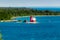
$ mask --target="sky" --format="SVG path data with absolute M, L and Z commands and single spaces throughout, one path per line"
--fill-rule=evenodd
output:
M 0 0 L 0 7 L 60 7 L 60 0 Z

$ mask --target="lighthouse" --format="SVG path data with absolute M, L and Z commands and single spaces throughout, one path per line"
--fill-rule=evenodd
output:
M 30 22 L 36 22 L 36 18 L 32 16 L 30 16 Z

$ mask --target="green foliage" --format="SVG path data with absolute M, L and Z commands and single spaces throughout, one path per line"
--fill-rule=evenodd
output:
M 12 18 L 10 17 L 17 16 L 22 16 L 35 15 L 60 15 L 60 12 L 56 12 L 47 10 L 41 11 L 43 10 L 35 10 L 31 8 L 18 8 L 9 7 L 5 8 L 0 8 L 0 20 L 8 20 Z
M 2 34 L 0 32 L 0 40 L 2 40 Z

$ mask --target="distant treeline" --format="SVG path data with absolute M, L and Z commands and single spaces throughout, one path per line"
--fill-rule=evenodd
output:
M 7 8 L 1 7 L 0 10 L 0 20 L 8 20 L 12 18 L 10 17 L 17 16 L 23 16 L 36 15 L 60 15 L 60 12 L 53 11 L 47 10 L 41 11 L 43 10 L 38 10 L 30 8 L 20 8 L 8 7 L 9 8 L 5 7 Z

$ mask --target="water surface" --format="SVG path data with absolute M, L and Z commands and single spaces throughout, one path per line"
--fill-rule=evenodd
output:
M 41 17 L 37 16 L 36 15 L 37 21 L 40 23 L 34 24 L 22 23 L 10 22 L 6 22 L 0 23 L 0 33 L 1 31 L 3 38 L 2 36 L 3 40 L 60 40 L 60 16 L 39 16 Z M 17 20 L 25 20 L 25 19 L 29 21 L 29 17 L 24 17 L 22 18 L 18 17 L 14 19 Z

